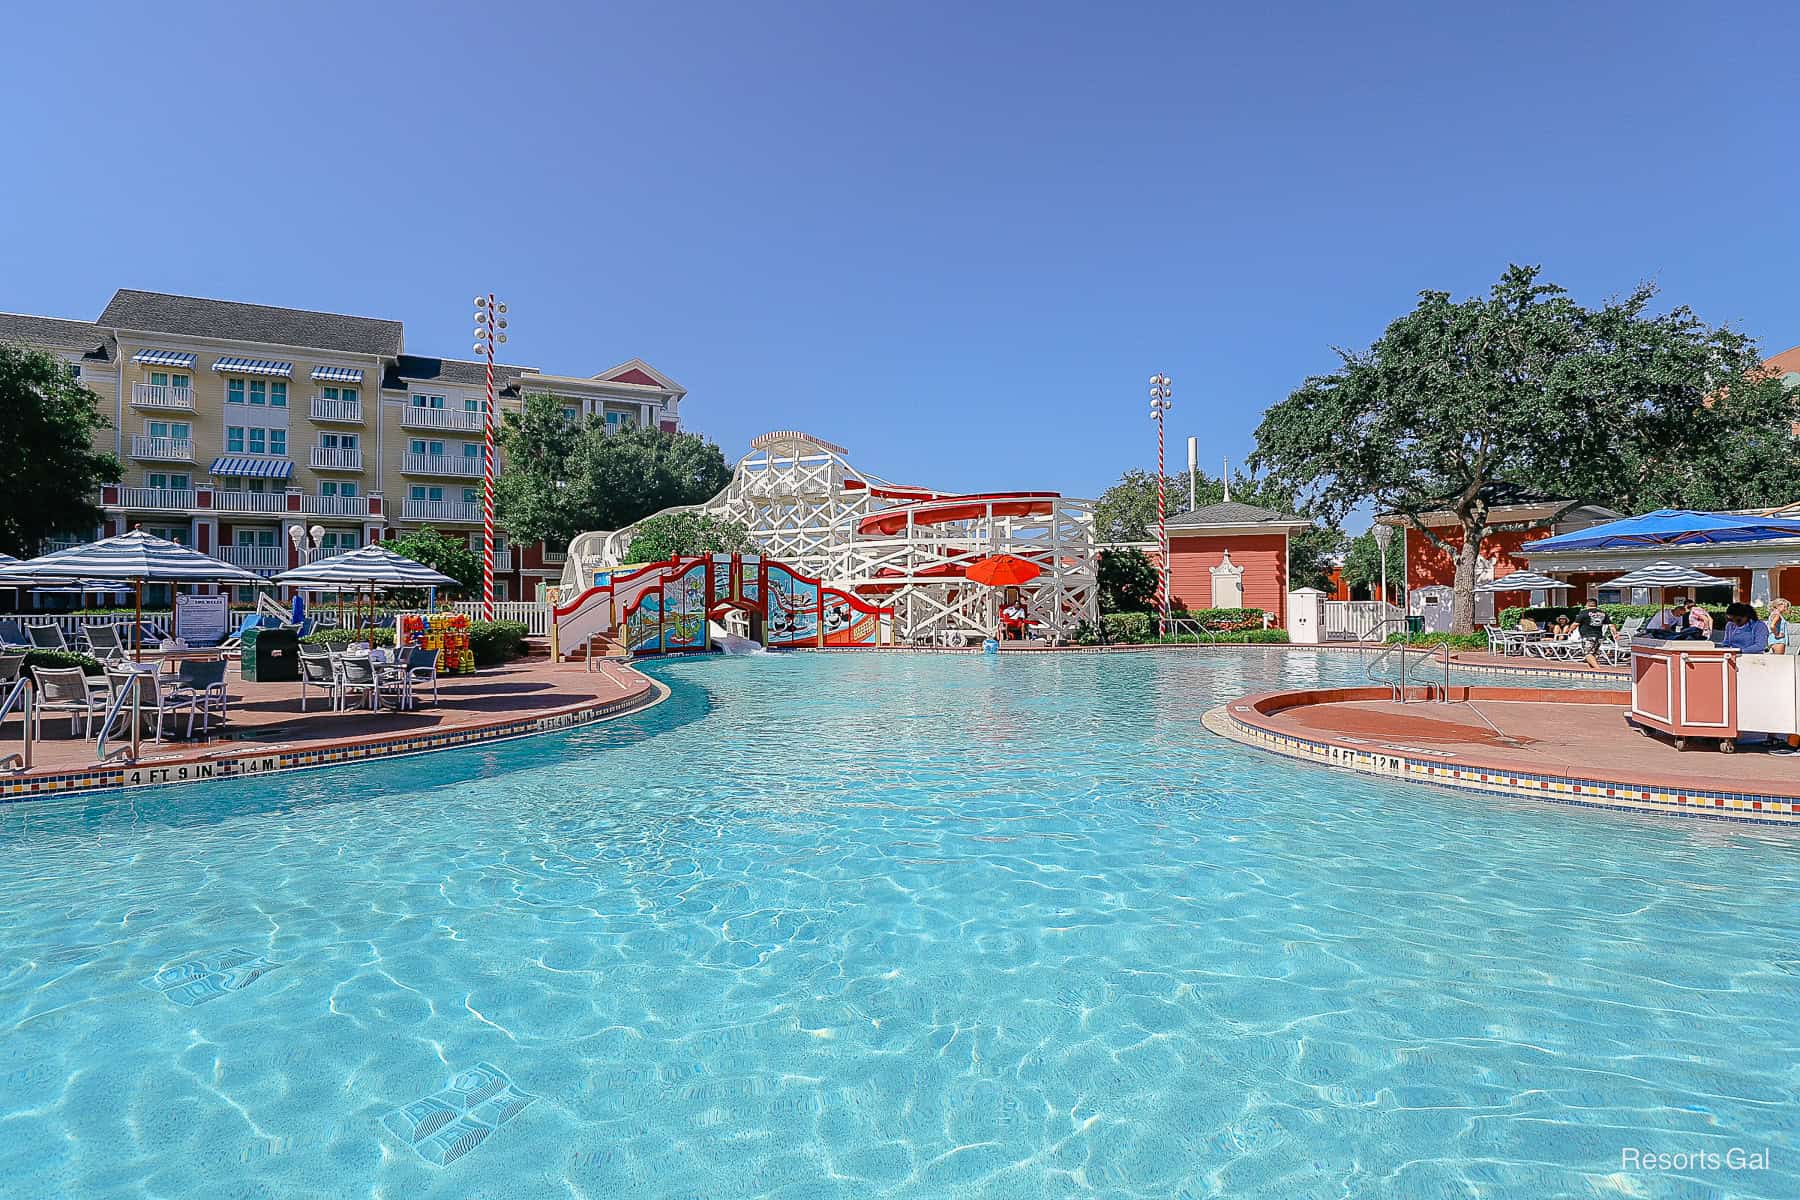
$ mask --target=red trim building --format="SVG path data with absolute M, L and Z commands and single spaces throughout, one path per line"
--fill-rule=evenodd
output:
M 1271 615 L 1275 626 L 1286 627 L 1289 583 L 1289 538 L 1312 525 L 1303 518 L 1252 505 L 1227 501 L 1173 516 L 1167 521 L 1170 544 L 1170 592 L 1176 606 L 1192 610 L 1223 607 L 1258 608 Z

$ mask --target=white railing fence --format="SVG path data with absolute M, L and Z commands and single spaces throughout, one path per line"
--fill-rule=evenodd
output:
M 548 636 L 551 624 L 551 607 L 547 603 L 520 601 L 495 601 L 495 616 L 496 620 L 521 622 L 527 626 L 528 633 L 533 636 Z M 476 620 L 481 619 L 482 604 L 477 602 L 458 602 L 447 606 Z
M 1364 641 L 1373 638 L 1384 624 L 1398 619 L 1403 621 L 1404 614 L 1400 608 L 1382 601 L 1324 601 L 1324 636 L 1326 640 Z

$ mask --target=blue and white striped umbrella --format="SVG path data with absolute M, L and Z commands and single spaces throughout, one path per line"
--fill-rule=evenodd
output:
M 392 552 L 377 544 L 372 544 L 295 568 L 274 577 L 274 582 L 317 590 L 357 590 L 363 588 L 426 588 L 459 586 L 456 580 L 425 565 Z
M 1572 586 L 1567 583 L 1532 571 L 1518 571 L 1479 584 L 1473 589 L 1477 592 L 1500 592 L 1566 589 Z
M 174 542 L 135 530 L 100 541 L 67 548 L 27 561 L 0 567 L 0 585 L 89 580 L 176 583 L 227 583 L 258 584 L 264 582 L 255 573 L 208 556 Z
M 1730 585 L 1733 581 L 1708 575 L 1664 559 L 1599 586 L 1610 588 L 1656 588 Z

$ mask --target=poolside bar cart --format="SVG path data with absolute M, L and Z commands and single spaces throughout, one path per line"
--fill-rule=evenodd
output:
M 1685 749 L 1690 738 L 1717 740 L 1722 751 L 1731 752 L 1741 731 L 1789 736 L 1800 732 L 1800 656 L 1743 653 L 1705 641 L 1646 638 L 1635 639 L 1632 648 L 1632 721 L 1642 729 L 1655 731 L 1673 738 L 1677 749 Z

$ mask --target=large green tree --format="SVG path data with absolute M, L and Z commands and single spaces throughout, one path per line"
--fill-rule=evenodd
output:
M 1371 599 L 1382 575 L 1382 556 L 1372 528 L 1346 541 L 1342 569 L 1342 578 L 1347 585 L 1371 588 Z M 1402 590 L 1405 571 L 1401 541 L 1397 538 L 1390 544 L 1386 558 L 1387 588 L 1385 594 L 1388 601 L 1397 603 Z
M 1483 538 L 1492 533 L 1548 527 L 1584 502 L 1635 512 L 1669 502 L 1733 507 L 1792 498 L 1795 397 L 1761 369 L 1754 342 L 1730 329 L 1709 327 L 1685 307 L 1655 314 L 1649 284 L 1594 308 L 1581 305 L 1531 267 L 1512 265 L 1486 295 L 1458 301 L 1445 292 L 1428 291 L 1366 351 L 1339 351 L 1339 369 L 1311 379 L 1263 415 L 1252 464 L 1316 512 L 1336 521 L 1370 499 L 1456 560 L 1453 629 L 1472 632 L 1475 575 Z M 1507 522 L 1489 512 L 1497 498 L 1521 488 L 1568 501 L 1541 519 Z M 1451 512 L 1460 528 L 1461 540 L 1446 539 L 1420 521 L 1431 511 Z
M 746 553 L 754 548 L 745 526 L 740 522 L 724 520 L 704 513 L 677 512 L 652 516 L 636 524 L 625 560 L 632 563 L 657 562 L 680 556 L 720 553 Z
M 506 462 L 495 488 L 499 518 L 515 541 L 566 546 L 575 535 L 586 531 L 619 529 L 666 508 L 698 503 L 715 495 L 729 481 L 731 472 L 717 444 L 694 434 L 645 429 L 609 431 L 602 421 L 569 422 L 563 414 L 563 402 L 547 395 L 526 395 L 522 413 L 508 413 L 502 435 Z
M 58 356 L 24 346 L 0 343 L 0 464 L 4 464 L 6 483 L 0 502 L 0 551 L 18 557 L 35 557 L 46 539 L 56 534 L 86 532 L 103 519 L 98 500 L 100 485 L 120 479 L 120 464 L 114 456 L 94 449 L 96 436 L 110 427 L 97 395 L 82 385 Z
M 1101 613 L 1148 612 L 1153 610 L 1158 577 L 1155 566 L 1146 554 L 1134 547 L 1101 550 L 1097 567 L 1098 603 Z
M 1102 494 L 1095 504 L 1095 538 L 1102 543 L 1154 542 L 1156 537 L 1156 473 L 1132 468 Z M 1315 520 L 1314 526 L 1291 537 L 1289 555 L 1290 587 L 1310 586 L 1328 590 L 1333 556 L 1342 539 L 1334 524 Z M 1233 471 L 1231 498 L 1235 501 L 1314 519 L 1314 515 L 1298 505 L 1293 490 L 1267 479 Z M 1171 516 L 1189 511 L 1190 473 L 1165 477 L 1165 511 Z M 1222 481 L 1201 471 L 1193 473 L 1193 498 L 1198 507 L 1218 503 L 1226 498 Z
M 445 535 L 428 525 L 408 532 L 402 537 L 383 542 L 386 549 L 436 570 L 456 580 L 458 590 L 472 594 L 479 594 L 482 574 L 482 563 L 465 538 Z

